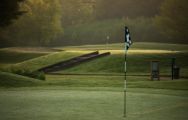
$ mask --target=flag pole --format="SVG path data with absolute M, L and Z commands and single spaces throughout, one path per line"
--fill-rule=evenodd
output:
M 126 117 L 127 113 L 127 62 L 126 64 L 127 60 L 127 50 L 128 52 L 127 45 L 128 47 L 127 40 L 127 31 L 128 27 L 125 27 L 125 49 L 124 58 L 125 56 L 124 61 L 125 59 L 124 68 L 124 117 Z
M 124 117 L 128 116 L 127 115 L 127 58 L 128 50 L 132 43 L 129 30 L 128 27 L 125 27 L 125 56 L 124 54 L 125 58 L 124 71 Z
M 125 49 L 125 60 L 124 67 L 125 67 L 124 70 L 124 117 L 126 117 L 127 113 L 126 115 L 127 111 L 127 98 L 126 100 L 127 95 L 126 97 L 127 93 L 126 94 L 127 90 L 127 63 L 126 65 L 127 57 L 127 49 Z M 125 44 L 125 48 L 126 48 L 126 42 Z

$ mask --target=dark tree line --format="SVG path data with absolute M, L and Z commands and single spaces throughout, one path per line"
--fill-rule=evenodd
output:
M 187 43 L 188 35 L 188 18 L 187 13 L 188 9 L 187 4 L 188 4 L 188 0 L 0 0 L 0 46 L 26 46 L 24 45 L 32 46 L 36 46 L 53 45 L 51 44 L 54 40 L 58 45 L 64 45 L 68 43 L 83 43 L 81 44 L 102 43 L 106 38 L 106 34 L 111 33 L 111 42 L 119 41 L 122 35 L 120 32 L 122 31 L 120 28 L 125 25 L 129 25 L 136 37 L 138 41 L 145 41 L 143 42 L 152 41 L 156 42 L 160 41 L 165 42 L 183 43 Z M 91 41 L 90 37 L 92 37 L 93 41 Z M 161 34 L 160 32 L 165 33 Z
M 0 27 L 4 27 L 11 24 L 13 19 L 17 19 L 18 17 L 19 16 L 23 14 L 24 12 L 19 10 L 19 3 L 25 1 L 23 0 L 1 0 L 0 3 Z
M 97 0 L 96 5 L 96 15 L 97 19 L 104 19 L 121 18 L 123 17 L 128 18 L 147 17 L 152 17 L 158 14 L 159 14 L 160 8 L 161 5 L 164 0 Z

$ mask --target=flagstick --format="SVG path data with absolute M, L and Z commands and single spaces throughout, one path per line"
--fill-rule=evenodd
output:
M 127 60 L 127 56 L 128 50 L 131 44 L 132 44 L 130 34 L 128 27 L 125 27 L 125 64 L 124 67 L 125 67 L 124 71 L 125 69 L 124 74 L 125 72 L 124 77 L 125 75 L 124 82 L 124 117 L 128 116 L 127 115 L 127 82 L 126 84 L 127 80 L 127 74 L 126 76 L 127 72 L 127 62 L 126 64 Z
M 126 91 L 127 87 L 126 81 L 127 79 L 127 75 L 126 77 L 127 69 L 127 63 L 126 65 L 127 57 L 127 49 L 126 49 L 125 50 L 125 62 L 124 67 L 125 67 L 124 71 L 125 69 L 124 74 L 124 117 L 126 117 L 126 111 L 127 113 L 126 106 L 127 108 L 126 104 L 127 100 L 126 102 L 126 95 L 127 89 Z M 126 47 L 126 45 L 125 43 L 125 49 Z

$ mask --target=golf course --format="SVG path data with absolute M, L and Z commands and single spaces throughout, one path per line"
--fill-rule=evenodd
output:
M 0 48 L 0 120 L 188 120 L 188 64 L 188 45 L 178 44 L 143 42 L 135 42 L 128 51 L 127 56 L 127 85 L 126 108 L 127 112 L 126 117 L 123 117 L 124 101 L 124 62 L 125 60 L 124 43 L 91 45 L 85 45 L 77 46 L 34 48 L 30 47 L 16 47 Z M 86 54 L 96 51 L 100 53 L 110 52 L 110 55 L 90 60 L 66 69 L 50 73 L 40 73 L 40 76 L 45 79 L 40 80 L 36 77 L 31 77 L 23 73 L 28 72 L 34 72 L 42 68 Z M 160 71 L 160 81 L 151 81 L 151 61 L 159 61 Z M 180 79 L 171 80 L 171 64 L 172 58 L 176 58 L 176 63 L 180 69 Z

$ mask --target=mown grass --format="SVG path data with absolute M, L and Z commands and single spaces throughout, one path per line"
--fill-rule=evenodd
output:
M 144 42 L 135 42 L 134 44 L 134 41 L 132 47 L 131 45 L 131 50 L 160 50 L 177 51 L 188 51 L 188 45 L 182 44 L 174 44 L 160 43 Z M 105 49 L 110 50 L 124 50 L 124 43 L 115 43 L 113 44 L 106 44 L 90 45 L 74 46 L 63 47 L 61 48 L 62 47 L 57 47 L 58 49 L 67 50 L 107 50 Z
M 123 96 L 124 78 L 123 74 L 124 64 L 124 56 L 123 52 L 116 51 L 110 56 L 94 60 L 62 72 L 63 73 L 76 73 L 77 75 L 46 75 L 46 81 L 41 81 L 21 76 L 8 73 L 0 73 L 0 115 L 2 120 L 23 120 L 27 119 L 32 120 L 97 120 L 178 120 L 187 120 L 188 104 L 187 105 L 188 95 L 188 80 L 182 78 L 179 80 L 173 81 L 166 77 L 161 77 L 161 81 L 150 81 L 150 76 L 129 76 L 132 74 L 149 74 L 150 64 L 150 60 L 154 60 L 159 59 L 161 62 L 160 69 L 162 73 L 169 74 L 170 68 L 171 57 L 177 57 L 178 63 L 182 68 L 181 73 L 182 74 L 186 75 L 187 71 L 187 55 L 186 50 L 180 50 L 182 45 L 178 45 L 180 52 L 164 53 L 149 53 L 142 52 L 138 54 L 130 52 L 128 56 L 128 62 L 127 93 L 127 119 L 123 118 Z M 75 48 L 76 52 L 73 49 L 71 52 L 67 51 L 55 53 L 19 63 L 14 66 L 23 69 L 27 68 L 33 70 L 37 69 L 40 67 L 47 65 L 79 55 L 96 49 L 89 50 L 86 46 L 86 50 Z M 168 51 L 170 51 L 171 47 L 167 45 Z M 87 75 L 88 73 L 97 75 Z M 157 50 L 157 48 L 153 48 L 153 50 Z M 116 50 L 116 47 L 111 49 Z M 86 74 L 86 75 L 79 75 L 80 74 Z M 135 48 L 134 50 L 139 50 Z
M 113 76 L 107 75 L 109 76 L 99 75 L 72 75 L 47 75 L 46 77 L 46 81 L 42 81 L 14 74 L 8 73 L 0 72 L 0 87 L 49 87 L 53 87 L 60 86 L 64 88 L 69 87 L 113 87 L 123 89 L 124 77 L 125 76 Z M 186 79 L 182 79 L 175 81 L 171 81 L 170 78 L 162 78 L 161 81 L 151 81 L 149 77 L 129 76 L 127 78 L 127 82 L 128 88 L 144 88 L 163 89 L 183 90 L 188 90 L 188 82 Z
M 47 75 L 47 79 L 45 84 L 51 86 L 55 86 L 74 87 L 113 87 L 122 88 L 123 90 L 124 84 L 124 76 L 114 76 L 106 75 L 108 76 L 88 75 Z M 134 76 L 128 76 L 127 78 L 127 82 L 128 88 L 146 88 L 161 89 L 165 89 L 184 90 L 188 90 L 188 81 L 187 79 L 183 79 L 172 81 L 170 77 L 161 78 L 161 81 L 151 81 L 149 75 L 148 77 Z
M 127 93 L 127 117 L 123 119 L 123 92 L 119 91 L 105 91 L 101 90 L 99 91 L 91 90 L 91 91 L 76 89 L 72 90 L 54 89 L 50 89 L 38 89 L 37 90 L 23 89 L 0 91 L 0 114 L 2 120 L 23 120 L 27 119 L 34 120 L 38 119 L 43 120 L 139 120 L 184 120 L 188 119 L 187 114 L 186 114 L 188 110 L 187 97 L 168 95 L 166 93 L 174 93 L 178 91 L 171 90 L 167 91 L 163 95 L 164 90 L 158 90 L 159 94 L 152 94 L 153 90 L 149 89 L 137 89 L 137 91 Z M 180 92 L 185 93 L 185 90 Z M 149 91 L 151 93 L 146 93 Z

